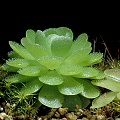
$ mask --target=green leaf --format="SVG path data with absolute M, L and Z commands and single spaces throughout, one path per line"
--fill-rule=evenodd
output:
M 98 75 L 91 78 L 89 79 L 101 79 L 105 78 L 105 75 L 103 71 L 99 70 L 99 71 Z
M 66 27 L 58 27 L 56 30 L 57 34 L 61 36 L 70 37 L 72 40 L 73 38 L 73 32 L 71 31 L 72 30 Z
M 35 43 L 41 45 L 42 47 L 46 47 L 46 41 L 47 43 L 45 35 L 41 30 L 37 30 L 35 37 Z
M 19 68 L 13 67 L 6 64 L 3 64 L 2 67 L 2 69 L 10 72 L 16 72 L 20 69 Z
M 80 94 L 77 96 L 79 96 L 82 102 L 82 108 L 84 108 L 88 107 L 89 104 L 91 104 L 91 100 L 90 99 L 85 97 Z
M 37 77 L 35 78 L 34 78 L 25 84 L 20 91 L 19 94 L 20 95 L 26 96 L 31 95 L 39 90 L 43 85 L 44 84 L 40 82 Z
M 78 82 L 83 85 L 84 89 L 83 90 L 80 94 L 87 98 L 95 98 L 99 96 L 100 95 L 100 91 L 99 88 L 98 88 L 92 84 L 91 84 L 90 80 L 84 79 L 76 79 L 77 81 Z
M 9 53 L 8 51 L 8 57 L 11 58 L 22 58 L 19 54 L 14 51 L 10 51 Z
M 117 92 L 107 92 L 109 93 L 105 93 L 100 96 L 96 98 L 92 101 L 92 108 L 99 108 L 105 106 L 111 102 L 113 101 L 117 94 Z
M 62 107 L 62 105 L 64 101 L 64 95 L 63 95 L 58 91 L 57 86 L 54 86 L 44 85 L 41 90 L 38 96 L 38 100 L 44 105 L 51 108 L 57 108 Z
M 9 41 L 10 47 L 17 53 L 22 57 L 26 59 L 34 60 L 33 56 L 21 45 L 18 44 L 18 43 L 11 41 Z
M 27 76 L 26 76 L 18 74 L 13 74 L 15 75 L 10 75 L 5 78 L 5 82 L 6 81 L 10 83 L 16 83 L 27 82 L 31 80 L 31 79 L 35 79 Z
M 75 63 L 80 63 L 81 60 L 82 62 L 86 60 L 87 55 L 89 54 L 92 49 L 93 48 L 85 48 L 87 49 L 80 50 L 80 49 L 71 54 L 68 54 L 68 56 L 65 61 L 65 63 L 72 63 L 77 64 Z M 79 65 L 84 66 L 84 63 L 83 65 L 81 64 Z
M 58 90 L 61 91 L 59 92 L 65 95 L 76 95 L 82 92 L 83 90 L 83 85 L 78 82 L 73 78 L 72 77 L 68 77 L 64 76 L 63 78 L 64 82 L 58 86 Z
M 120 82 L 120 69 L 106 69 L 104 72 L 104 73 L 106 76 L 107 77 L 115 81 Z
M 45 35 L 47 37 L 52 34 L 57 34 L 56 28 L 47 28 L 49 29 L 45 29 L 43 32 Z
M 74 75 L 80 73 L 83 69 L 84 68 L 78 65 L 70 64 L 62 64 L 56 68 L 56 70 L 59 74 L 64 75 L 68 75 L 69 76 Z
M 27 60 L 29 64 L 29 66 L 40 66 L 42 65 L 38 62 L 34 60 Z
M 72 44 L 72 39 L 69 37 L 62 36 L 54 35 L 54 37 L 52 36 L 51 40 L 52 38 L 51 49 L 53 56 L 65 57 L 70 49 Z
M 47 56 L 48 54 L 45 48 L 41 46 L 38 44 L 28 44 L 27 43 L 26 48 L 32 56 L 36 59 L 38 59 L 44 56 Z
M 91 47 L 91 43 L 87 41 L 88 40 L 88 35 L 86 33 L 83 33 L 78 36 L 77 39 L 73 42 L 71 49 L 70 49 L 70 52 L 72 54 L 75 53 L 76 51 L 81 50 L 86 48 Z M 86 44 L 88 44 L 87 47 Z M 88 43 L 89 43 L 89 44 Z
M 29 43 L 35 43 L 35 31 L 31 29 L 28 29 L 26 32 L 26 37 Z
M 28 66 L 29 64 L 27 60 L 25 59 L 15 58 L 17 59 L 13 58 L 15 59 L 9 59 L 6 61 L 6 65 L 7 63 L 10 67 L 11 66 L 19 68 L 23 68 Z
M 26 37 L 24 37 L 21 39 L 21 43 L 24 47 L 29 43 Z
M 120 91 L 120 82 L 118 82 L 108 78 L 105 78 L 101 80 L 92 80 L 92 82 L 90 82 L 94 85 L 102 87 L 110 90 L 116 92 L 116 91 Z
M 63 83 L 63 79 L 61 75 L 59 74 L 54 70 L 55 71 L 49 71 L 49 72 L 45 74 L 40 77 L 39 76 L 39 80 L 45 84 L 52 85 L 59 85 Z
M 27 76 L 39 76 L 45 74 L 48 70 L 46 67 L 42 66 L 29 66 L 24 68 L 23 68 L 19 70 L 18 71 L 19 74 Z
M 64 98 L 64 102 L 62 107 L 67 107 L 70 111 L 74 111 L 76 107 L 77 104 L 81 109 L 82 107 L 82 102 L 81 98 L 77 95 L 73 95 L 71 96 L 69 95 L 65 95 Z
M 48 69 L 53 70 L 55 69 L 62 63 L 63 59 L 64 58 L 50 56 L 46 56 L 46 57 L 39 58 L 38 61 L 40 64 L 46 66 Z
M 96 53 L 91 53 L 87 56 L 85 60 L 79 62 L 78 64 L 82 66 L 88 66 L 96 64 L 102 61 L 103 54 L 101 53 L 94 52 Z
M 83 68 L 78 74 L 74 75 L 74 77 L 79 78 L 90 78 L 95 76 L 99 74 L 99 72 L 96 68 L 88 67 L 83 67 Z
M 120 101 L 120 92 L 118 92 L 117 97 Z

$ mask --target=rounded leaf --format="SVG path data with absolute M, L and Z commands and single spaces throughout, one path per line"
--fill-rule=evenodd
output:
M 62 63 L 63 59 L 64 58 L 58 57 L 47 56 L 45 57 L 39 58 L 38 61 L 40 64 L 46 66 L 48 69 L 53 70 L 55 69 Z
M 91 105 L 91 99 L 85 97 L 80 94 L 79 95 L 79 96 L 82 102 L 82 108 L 86 108 L 90 103 Z
M 105 78 L 101 80 L 92 80 L 91 84 L 92 83 L 94 85 L 102 87 L 110 90 L 116 92 L 116 91 L 120 91 L 120 82 L 114 81 L 113 79 Z
M 52 36 L 51 40 L 52 38 L 51 49 L 53 56 L 65 57 L 70 49 L 72 44 L 72 39 L 69 37 L 55 35 L 53 36 Z
M 64 102 L 62 107 L 69 107 L 67 108 L 71 111 L 74 111 L 76 107 L 77 104 L 81 109 L 82 107 L 82 102 L 81 98 L 77 95 L 73 95 L 71 96 L 69 95 L 65 95 L 64 98 Z
M 79 78 L 90 78 L 98 75 L 99 73 L 99 72 L 96 68 L 88 67 L 83 67 L 83 68 L 78 74 L 74 75 L 74 77 Z
M 46 49 L 40 45 L 38 44 L 28 44 L 27 43 L 26 48 L 32 56 L 36 59 L 38 59 L 44 56 L 47 56 L 48 55 Z
M 47 37 L 52 34 L 57 34 L 56 28 L 47 28 L 49 29 L 45 29 L 43 32 L 45 35 Z
M 82 92 L 81 91 L 81 95 L 82 95 L 87 98 L 95 98 L 99 96 L 100 95 L 100 91 L 99 88 L 98 88 L 92 84 L 91 84 L 90 80 L 84 79 L 75 79 L 81 84 L 82 84 L 84 88 Z
M 21 43 L 24 47 L 29 43 L 26 37 L 24 37 L 21 39 Z
M 16 72 L 20 69 L 15 67 L 10 66 L 5 63 L 5 64 L 2 65 L 2 69 L 10 72 Z
M 8 57 L 11 58 L 22 58 L 19 54 L 14 51 L 10 51 L 9 53 L 8 51 Z
M 26 59 L 34 60 L 34 58 L 23 46 L 18 44 L 18 43 L 11 41 L 9 41 L 9 44 L 12 49 L 22 57 Z
M 39 76 L 45 74 L 48 70 L 46 67 L 42 66 L 29 66 L 24 68 L 23 68 L 19 70 L 18 71 L 19 74 L 27 76 Z
M 78 64 L 82 66 L 88 66 L 96 64 L 102 61 L 103 54 L 101 53 L 100 53 L 94 52 L 96 53 L 91 53 L 87 56 L 85 60 L 79 61 L 79 63 Z
M 72 53 L 73 54 L 68 53 L 68 56 L 65 61 L 67 63 L 73 63 L 71 64 L 75 63 L 74 64 L 78 63 L 79 64 L 82 66 L 86 66 L 84 64 L 80 64 L 81 63 L 85 61 L 87 56 L 91 51 L 91 48 L 87 48 L 87 49 L 80 50 L 80 49 Z
M 73 39 L 73 32 L 71 31 L 72 30 L 66 27 L 58 27 L 56 30 L 58 35 L 62 36 L 71 37 L 69 38 Z
M 50 71 L 40 77 L 39 76 L 39 80 L 45 84 L 52 85 L 59 85 L 63 83 L 63 79 L 61 75 L 59 74 L 54 70 L 55 71 Z
M 85 45 L 90 42 L 86 41 L 88 40 L 88 35 L 85 33 L 83 33 L 79 35 L 75 41 L 74 41 L 70 50 L 71 55 L 72 54 L 79 50 L 80 49 L 81 51 L 84 47 L 85 49 L 85 46 Z M 90 44 L 87 46 L 86 47 L 89 47 L 92 45 Z
M 27 82 L 31 80 L 33 78 L 30 77 L 18 74 L 14 74 L 16 75 L 10 75 L 5 78 L 5 82 L 6 81 L 10 83 L 16 83 Z
M 27 96 L 32 94 L 38 91 L 43 85 L 43 83 L 41 83 L 37 77 L 35 78 L 34 78 L 25 84 L 22 88 L 19 93 L 19 95 Z
M 41 30 L 37 30 L 35 37 L 35 43 L 41 45 L 42 47 L 46 47 L 46 41 L 47 43 L 45 36 L 45 35 Z
M 38 98 L 39 101 L 44 105 L 51 108 L 57 108 L 62 107 L 63 101 L 64 103 L 64 96 L 58 91 L 57 86 L 54 86 L 44 85 L 39 93 Z
M 113 80 L 119 82 L 120 82 L 120 69 L 106 69 L 104 72 L 104 73 L 106 76 L 107 77 L 108 77 Z
M 9 59 L 6 61 L 6 65 L 7 63 L 10 67 L 11 66 L 19 68 L 23 68 L 28 66 L 29 64 L 27 60 L 25 59 L 15 58 L 13 59 Z
M 92 101 L 92 108 L 99 108 L 105 106 L 111 102 L 113 101 L 117 94 L 117 92 L 107 92 L 109 93 L 105 93 L 100 96 L 96 98 Z
M 64 79 L 63 78 L 64 82 L 58 86 L 58 90 L 61 91 L 59 92 L 65 95 L 76 95 L 82 92 L 83 90 L 83 85 L 78 82 L 73 78 L 71 77 L 67 77 L 65 76 L 63 77 Z
M 91 78 L 92 79 L 101 79 L 105 78 L 105 75 L 103 71 L 99 70 L 99 71 L 98 75 Z
M 29 43 L 35 43 L 35 31 L 31 29 L 28 29 L 26 32 L 26 37 Z
M 84 68 L 78 65 L 70 64 L 61 64 L 60 66 L 56 68 L 56 71 L 62 75 L 68 75 L 69 76 L 74 75 L 80 73 L 83 69 Z

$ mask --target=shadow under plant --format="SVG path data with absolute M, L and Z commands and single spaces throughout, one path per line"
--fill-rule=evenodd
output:
M 8 54 L 9 59 L 2 65 L 1 72 L 6 73 L 6 75 L 1 80 L 1 98 L 8 102 L 8 107 L 12 108 L 8 110 L 8 114 L 12 112 L 17 110 L 17 114 L 21 114 L 28 113 L 32 112 L 32 117 L 37 115 L 38 109 L 46 107 L 49 112 L 50 109 L 59 110 L 62 108 L 68 108 L 64 109 L 65 113 L 69 111 L 75 111 L 77 105 L 79 109 L 83 108 L 87 108 L 89 105 L 92 109 L 99 108 L 105 106 L 110 103 L 114 100 L 120 100 L 120 71 L 119 67 L 112 69 L 108 68 L 106 69 L 96 66 L 101 63 L 102 63 L 103 59 L 103 53 L 97 52 L 91 52 L 92 50 L 91 44 L 88 40 L 88 35 L 85 33 L 80 34 L 74 41 L 73 36 L 73 32 L 69 28 L 65 27 L 61 27 L 57 28 L 49 28 L 43 31 L 39 30 L 35 31 L 29 28 L 26 32 L 26 36 L 21 39 L 20 44 L 14 41 L 9 41 L 9 44 L 12 49 Z M 107 92 L 103 93 L 101 88 L 105 89 Z

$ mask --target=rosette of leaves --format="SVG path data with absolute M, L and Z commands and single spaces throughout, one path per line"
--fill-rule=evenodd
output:
M 6 78 L 6 81 L 11 84 L 20 83 L 24 83 L 24 85 L 19 92 L 19 97 L 24 98 L 35 93 L 39 94 L 38 95 L 38 99 L 40 103 L 51 108 L 58 108 L 63 106 L 70 107 L 75 106 L 77 104 L 83 107 L 88 105 L 91 98 L 95 98 L 100 95 L 100 90 L 95 86 L 91 83 L 91 79 L 101 79 L 105 76 L 101 71 L 96 68 L 92 67 L 92 65 L 96 64 L 102 61 L 103 54 L 96 52 L 92 53 L 91 51 L 92 49 L 91 44 L 88 40 L 88 35 L 85 33 L 80 34 L 76 39 L 73 39 L 73 33 L 70 28 L 64 27 L 60 27 L 56 28 L 49 28 L 43 31 L 39 30 L 35 31 L 29 28 L 26 32 L 26 36 L 21 39 L 21 44 L 14 41 L 9 41 L 9 44 L 12 49 L 8 54 L 9 58 L 3 66 L 3 69 L 15 73 Z
M 103 94 L 102 94 L 98 97 L 93 100 L 92 105 L 93 108 L 99 108 L 105 106 L 111 102 L 114 101 L 118 101 L 116 100 L 120 101 L 120 69 L 118 68 L 114 68 L 116 69 L 107 69 L 104 71 L 105 77 L 104 79 L 98 80 L 92 80 L 92 84 L 93 84 L 100 87 L 108 89 L 109 91 Z

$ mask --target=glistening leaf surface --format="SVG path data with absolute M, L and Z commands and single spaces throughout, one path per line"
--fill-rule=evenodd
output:
M 15 67 L 9 66 L 9 65 L 5 63 L 5 64 L 2 65 L 2 69 L 10 72 L 16 72 L 20 69 Z
M 74 75 L 74 77 L 79 78 L 90 78 L 95 76 L 98 75 L 99 71 L 95 68 L 89 67 L 83 67 L 83 71 L 82 69 L 78 74 Z
M 64 58 L 59 57 L 47 56 L 45 57 L 39 58 L 38 61 L 40 64 L 45 66 L 49 69 L 51 70 L 55 69 L 62 63 L 63 59 Z
M 63 78 L 64 82 L 58 86 L 58 90 L 61 91 L 59 92 L 65 95 L 76 95 L 82 92 L 83 90 L 83 85 L 78 82 L 73 78 L 72 77 L 68 77 L 64 76 Z
M 39 76 L 39 80 L 45 84 L 52 85 L 59 85 L 63 83 L 63 79 L 61 75 L 59 74 L 54 70 L 55 71 L 49 71 L 45 74 L 40 77 Z
M 48 71 L 47 68 L 46 68 L 43 66 L 30 66 L 23 68 L 19 70 L 18 71 L 19 74 L 27 76 L 39 76 L 44 74 Z
M 64 96 L 58 91 L 57 86 L 54 86 L 44 85 L 41 90 L 38 96 L 38 100 L 44 105 L 52 108 L 57 108 L 62 107 L 62 105 L 64 101 Z
M 31 29 L 28 29 L 26 32 L 26 37 L 28 42 L 31 43 L 35 43 L 35 31 Z
M 88 43 L 87 39 L 88 41 L 88 37 L 86 33 L 82 33 L 84 34 L 79 35 L 75 41 L 74 41 L 70 50 L 70 54 L 72 54 L 77 51 L 80 50 L 84 49 L 82 48 L 90 47 L 91 45 L 91 44 L 87 46 L 84 46 Z
M 60 27 L 56 29 L 56 31 L 58 35 L 62 36 L 71 37 L 69 38 L 73 39 L 73 32 L 71 31 L 72 30 L 66 27 Z
M 75 64 L 80 62 L 81 60 L 82 62 L 85 61 L 87 56 L 91 51 L 92 50 L 90 46 L 89 48 L 88 48 L 81 50 L 80 49 L 76 51 L 71 54 L 68 54 L 70 55 L 66 58 L 65 62 L 68 63 L 74 63 Z M 84 66 L 84 64 L 79 64 L 82 66 Z
M 92 80 L 92 84 L 98 86 L 108 89 L 115 92 L 118 91 L 120 91 L 120 82 L 118 82 L 108 78 L 105 78 L 101 80 Z
M 100 96 L 96 98 L 92 101 L 92 108 L 99 108 L 105 106 L 111 102 L 113 101 L 117 94 L 117 92 L 107 92 L 109 93 L 105 93 Z
M 79 63 L 78 64 L 83 66 L 87 66 L 91 65 L 96 64 L 102 61 L 103 54 L 101 53 L 94 52 L 96 53 L 91 53 L 87 56 L 85 60 L 79 61 Z
M 64 75 L 68 75 L 69 76 L 79 74 L 83 69 L 84 68 L 78 65 L 70 64 L 61 64 L 60 66 L 56 68 L 56 71 L 61 74 Z
M 18 58 L 14 59 L 9 59 L 6 61 L 6 65 L 7 64 L 14 67 L 21 68 L 27 67 L 29 64 L 27 60 L 25 59 L 21 59 Z
M 81 91 L 81 95 L 82 95 L 87 98 L 95 98 L 99 96 L 100 94 L 100 92 L 99 88 L 98 88 L 92 84 L 91 84 L 90 80 L 86 79 L 76 79 L 79 83 L 83 85 L 84 88 L 82 92 Z
M 23 46 L 18 44 L 18 43 L 11 41 L 9 41 L 10 47 L 22 57 L 26 59 L 34 60 L 34 58 Z
M 38 44 L 28 44 L 27 43 L 26 48 L 32 56 L 36 59 L 38 59 L 44 56 L 47 56 L 48 55 L 46 49 L 40 45 Z
M 19 94 L 24 95 L 22 96 L 27 96 L 32 94 L 38 91 L 43 85 L 44 84 L 40 82 L 37 77 L 35 78 L 34 78 L 25 84 L 25 86 L 23 86 Z
M 45 35 L 41 30 L 37 30 L 35 37 L 35 43 L 41 45 L 42 47 L 46 47 L 46 41 L 47 43 Z
M 16 83 L 27 82 L 31 80 L 32 78 L 30 77 L 18 74 L 14 74 L 16 75 L 10 75 L 5 78 L 5 82 L 6 81 L 10 83 Z M 35 78 L 33 78 L 33 79 L 34 79 Z
M 65 95 L 64 98 L 64 102 L 62 107 L 68 107 L 70 111 L 74 111 L 75 109 L 76 104 L 77 105 L 81 108 L 82 108 L 82 102 L 81 98 L 77 95 L 76 95 L 69 96 L 71 95 Z
M 120 69 L 107 69 L 104 71 L 104 75 L 105 73 L 106 77 L 110 77 L 109 78 L 114 80 L 115 81 L 120 82 Z
M 53 39 L 51 45 L 51 49 L 53 56 L 65 57 L 71 47 L 72 43 L 72 39 L 70 37 L 60 36 L 55 35 L 55 36 L 50 39 Z
M 9 53 L 8 51 L 8 57 L 11 58 L 22 58 L 19 54 L 14 51 L 10 51 Z

